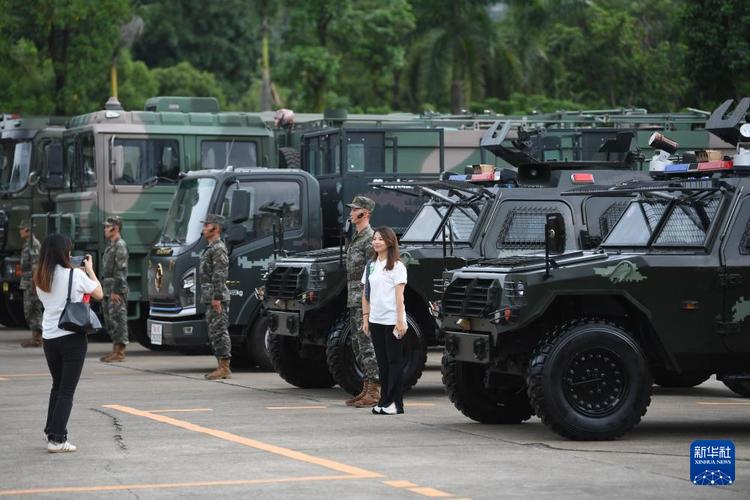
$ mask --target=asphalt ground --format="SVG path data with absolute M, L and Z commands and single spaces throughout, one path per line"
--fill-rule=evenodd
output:
M 627 499 L 750 498 L 750 400 L 738 398 L 715 379 L 691 390 L 655 389 L 653 401 L 642 423 L 620 440 L 609 442 L 571 442 L 552 433 L 535 418 L 516 426 L 492 426 L 475 423 L 458 412 L 445 396 L 440 379 L 439 352 L 431 352 L 428 366 L 419 384 L 406 396 L 405 415 L 377 416 L 364 409 L 345 408 L 341 389 L 305 390 L 289 386 L 275 374 L 235 369 L 232 380 L 209 382 L 202 375 L 216 365 L 213 357 L 151 352 L 131 343 L 126 362 L 109 365 L 97 361 L 111 345 L 91 342 L 69 426 L 69 439 L 80 448 L 76 453 L 48 454 L 42 437 L 50 380 L 42 350 L 19 347 L 27 332 L 0 329 L 0 498 L 337 498 L 418 498 Z M 737 449 L 736 482 L 728 487 L 694 486 L 689 479 L 689 444 L 696 439 L 733 439 Z

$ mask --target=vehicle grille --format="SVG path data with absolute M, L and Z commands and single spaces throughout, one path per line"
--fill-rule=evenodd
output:
M 181 307 L 179 303 L 173 300 L 168 300 L 151 298 L 150 301 L 150 307 L 167 308 L 176 308 Z
M 268 277 L 266 283 L 266 296 L 270 298 L 289 300 L 298 298 L 302 291 L 298 289 L 298 279 L 304 270 L 304 268 L 298 267 L 277 267 Z
M 451 315 L 475 317 L 483 317 L 488 315 L 493 301 L 493 280 L 487 279 L 459 279 L 454 280 L 447 288 L 443 300 L 443 308 L 444 314 Z

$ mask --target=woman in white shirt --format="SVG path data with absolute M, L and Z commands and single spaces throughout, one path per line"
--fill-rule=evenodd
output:
M 71 241 L 67 236 L 59 234 L 50 234 L 41 245 L 39 261 L 34 277 L 34 283 L 37 288 L 38 295 L 44 307 L 42 326 L 43 346 L 46 359 L 53 380 L 44 432 L 48 441 L 47 449 L 49 453 L 74 452 L 77 448 L 67 441 L 67 424 L 72 409 L 74 393 L 81 374 L 87 350 L 87 338 L 85 334 L 76 333 L 59 329 L 58 324 L 67 299 L 69 279 L 72 271 L 71 302 L 82 302 L 84 294 L 89 294 L 96 300 L 102 300 L 103 296 L 102 288 L 93 270 L 91 255 L 86 255 L 83 262 L 84 269 L 73 269 L 71 262 Z
M 362 280 L 366 290 L 362 297 L 363 321 L 363 331 L 371 336 L 377 360 L 381 385 L 381 393 L 380 402 L 371 411 L 376 414 L 391 415 L 403 413 L 403 374 L 404 364 L 401 341 L 407 331 L 404 298 L 404 291 L 407 280 L 407 270 L 399 258 L 398 238 L 390 228 L 381 227 L 374 232 L 372 243 L 376 258 L 366 265 Z

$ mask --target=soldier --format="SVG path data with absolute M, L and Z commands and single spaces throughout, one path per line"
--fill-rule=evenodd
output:
M 226 284 L 228 277 L 228 266 L 229 262 L 227 249 L 221 238 L 221 229 L 224 222 L 224 217 L 216 214 L 208 214 L 202 222 L 203 226 L 202 233 L 208 242 L 208 246 L 201 255 L 199 267 L 200 271 L 201 300 L 206 308 L 206 318 L 208 329 L 208 335 L 214 354 L 218 361 L 218 367 L 213 371 L 205 375 L 205 379 L 212 380 L 231 378 L 230 364 L 231 354 L 231 343 L 228 331 L 228 321 L 229 291 Z
M 128 343 L 127 314 L 127 299 L 128 289 L 127 280 L 129 255 L 127 245 L 121 236 L 122 222 L 120 216 L 109 216 L 104 223 L 104 234 L 108 242 L 102 258 L 102 281 L 104 296 L 102 307 L 106 326 L 113 343 L 112 352 L 100 358 L 101 362 L 120 362 L 125 360 L 125 350 Z
M 362 288 L 361 279 L 363 275 L 365 266 L 372 252 L 371 248 L 373 233 L 370 223 L 371 213 L 375 206 L 374 201 L 364 196 L 355 196 L 352 203 L 346 205 L 350 208 L 350 223 L 355 225 L 356 233 L 347 244 L 346 254 L 347 284 L 348 295 L 347 304 L 350 314 L 350 330 L 353 336 L 352 343 L 359 366 L 363 368 L 365 377 L 362 391 L 356 396 L 346 401 L 346 405 L 362 408 L 375 406 L 378 402 L 380 397 L 380 390 L 378 366 L 371 338 L 362 329 L 363 322 L 362 305 Z
M 21 238 L 24 242 L 21 254 L 21 263 L 22 275 L 19 286 L 23 293 L 23 303 L 24 315 L 32 334 L 31 339 L 23 342 L 21 347 L 38 347 L 42 346 L 42 321 L 43 307 L 37 295 L 35 286 L 33 286 L 32 278 L 32 274 L 37 266 L 41 244 L 32 234 L 30 222 L 26 220 L 19 225 L 19 233 Z

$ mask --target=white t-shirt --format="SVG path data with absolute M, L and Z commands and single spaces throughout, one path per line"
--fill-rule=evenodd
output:
M 59 319 L 66 303 L 70 269 L 57 265 L 55 269 L 49 293 L 37 288 L 37 294 L 44 307 L 42 327 L 44 339 L 52 339 L 75 333 L 58 328 Z M 84 294 L 93 292 L 97 287 L 98 283 L 90 279 L 81 268 L 74 269 L 71 293 L 71 302 L 81 302 Z
M 369 322 L 384 325 L 395 325 L 397 321 L 396 285 L 407 283 L 407 270 L 402 262 L 397 261 L 391 271 L 384 270 L 387 260 L 376 259 L 365 267 L 361 283 L 366 284 L 366 272 L 370 272 L 369 280 L 370 286 L 370 310 Z

